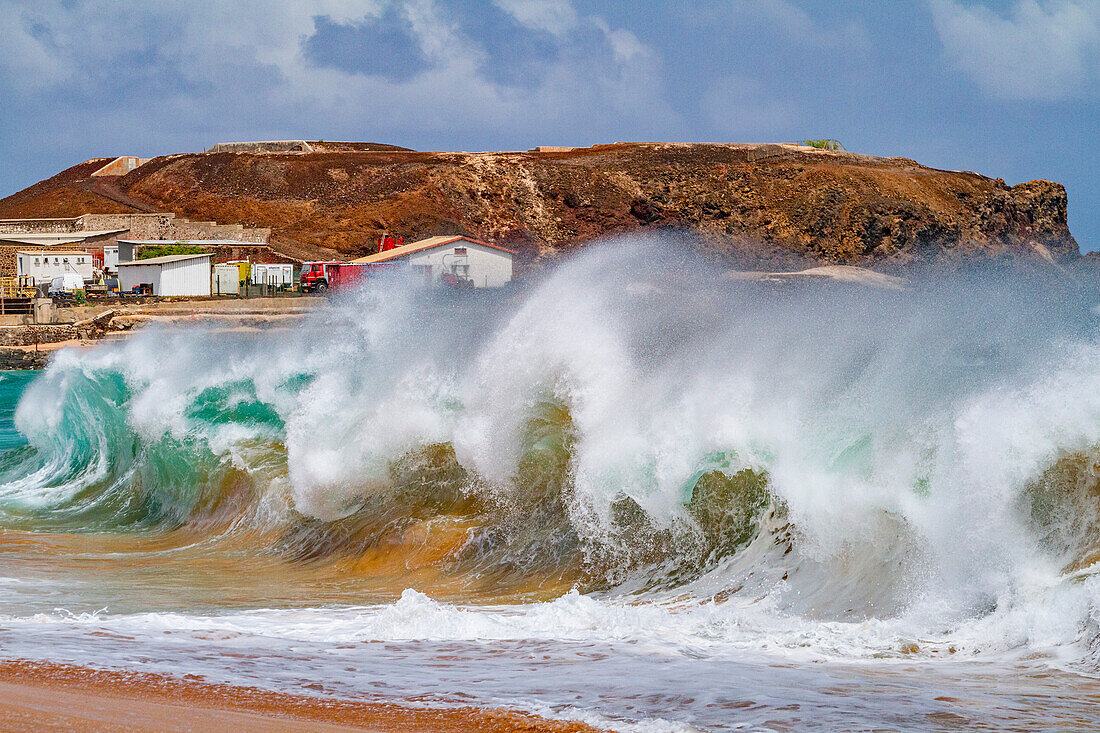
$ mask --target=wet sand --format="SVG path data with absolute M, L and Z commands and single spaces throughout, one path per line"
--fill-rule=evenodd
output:
M 586 733 L 595 730 L 583 724 L 552 721 L 511 711 L 468 707 L 441 709 L 422 709 L 391 704 L 328 700 L 270 692 L 254 688 L 204 683 L 200 680 L 142 673 L 106 671 L 46 662 L 0 661 L 0 729 L 7 731 L 109 731 L 113 732 L 238 730 L 261 731 L 307 731 L 328 732 L 366 730 L 387 733 L 401 731 L 441 731 L 445 733 L 527 731 L 534 733 Z

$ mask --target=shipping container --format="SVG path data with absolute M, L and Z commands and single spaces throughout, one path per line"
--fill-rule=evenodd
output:
M 266 285 L 270 287 L 283 288 L 291 287 L 294 283 L 294 266 L 290 264 L 262 264 L 258 263 L 252 265 L 251 276 L 251 283 L 258 286 Z
M 237 267 L 239 271 L 239 275 L 238 279 L 240 283 L 245 284 L 249 282 L 252 264 L 246 260 L 239 260 L 225 263 L 233 265 Z
M 240 290 L 239 273 L 239 269 L 237 265 L 233 264 L 218 264 L 213 266 L 213 293 L 217 295 L 238 295 Z

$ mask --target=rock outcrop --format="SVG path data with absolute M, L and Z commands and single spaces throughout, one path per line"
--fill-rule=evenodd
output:
M 1067 226 L 1065 188 L 1054 182 L 1034 181 L 1013 186 L 975 173 L 937 170 L 904 158 L 881 158 L 788 145 L 638 143 L 526 152 L 462 153 L 343 149 L 309 153 L 231 152 L 185 154 L 156 158 L 113 182 L 129 198 L 177 215 L 272 228 L 271 246 L 299 257 L 356 256 L 367 253 L 382 230 L 404 236 L 406 241 L 435 234 L 462 233 L 520 248 L 528 258 L 552 257 L 608 234 L 655 230 L 686 233 L 691 241 L 731 263 L 764 263 L 766 269 L 794 269 L 820 264 L 852 264 L 890 267 L 999 258 L 1069 261 L 1080 255 Z M 0 201 L 0 218 L 32 215 L 74 216 L 90 205 L 78 172 L 64 172 L 51 187 L 44 183 Z

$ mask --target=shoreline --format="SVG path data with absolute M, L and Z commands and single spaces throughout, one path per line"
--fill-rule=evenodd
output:
M 69 664 L 22 660 L 0 660 L 0 728 L 7 731 L 36 731 L 46 729 L 117 732 L 167 730 L 340 731 L 368 730 L 380 733 L 404 731 L 439 731 L 447 733 L 526 731 L 533 733 L 592 733 L 597 730 L 584 723 L 556 721 L 506 709 L 468 706 L 448 708 L 418 708 L 394 703 L 331 699 L 270 691 L 252 687 L 206 682 L 191 674 L 180 677 L 152 673 L 103 670 Z
M 98 304 L 69 309 L 68 319 L 46 324 L 0 324 L 0 371 L 44 370 L 55 351 L 68 347 L 89 348 L 101 343 L 123 340 L 150 325 L 201 325 L 208 330 L 234 332 L 258 332 L 280 330 L 291 328 L 324 303 L 324 298 L 267 298 L 168 300 L 142 304 Z M 33 335 L 36 331 L 42 335 L 36 344 Z

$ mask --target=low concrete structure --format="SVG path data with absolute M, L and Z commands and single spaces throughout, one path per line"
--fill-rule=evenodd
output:
M 133 292 L 137 286 L 149 286 L 153 296 L 209 296 L 211 292 L 211 254 L 193 254 L 191 255 L 172 255 L 141 260 L 118 263 L 118 274 L 120 291 L 124 293 Z
M 149 158 L 141 158 L 134 156 L 120 156 L 108 162 L 102 167 L 91 174 L 91 176 L 119 176 L 127 174 L 152 159 Z
M 393 262 L 405 262 L 428 282 L 435 283 L 447 278 L 459 285 L 465 284 L 478 288 L 492 288 L 501 287 L 512 281 L 515 251 L 464 236 L 438 236 L 432 237 L 354 260 L 354 263 L 374 264 Z
M 16 274 L 17 278 L 32 277 L 36 285 L 49 284 L 54 277 L 65 274 L 78 274 L 85 283 L 92 280 L 94 275 L 92 254 L 86 251 L 55 249 L 42 249 L 38 250 L 22 250 L 17 253 L 17 263 Z
M 204 152 L 208 153 L 235 152 L 313 152 L 313 148 L 306 140 L 279 140 L 275 141 L 257 141 L 225 142 L 217 143 Z

